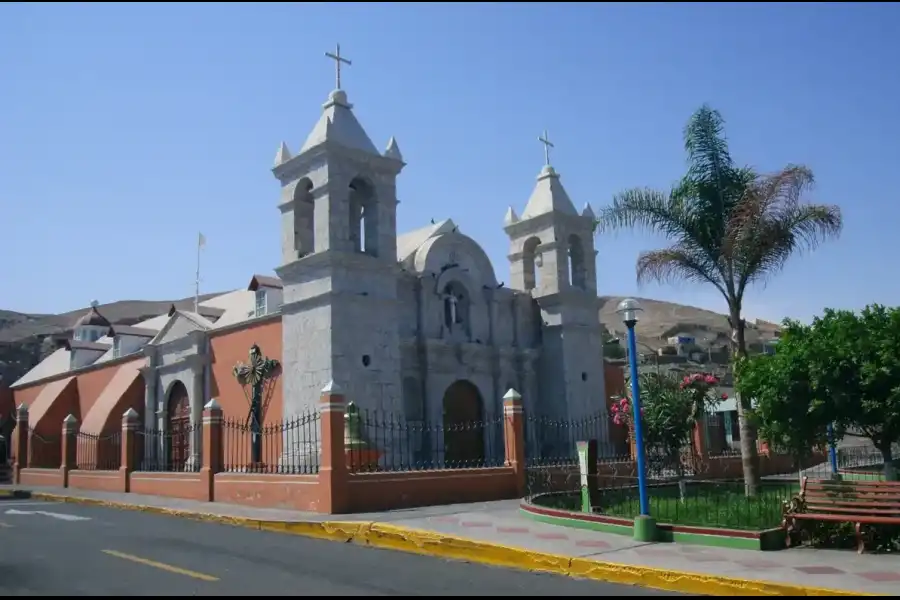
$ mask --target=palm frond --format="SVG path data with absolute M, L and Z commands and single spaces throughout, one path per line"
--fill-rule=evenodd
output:
M 704 249 L 690 246 L 689 244 L 680 244 L 664 249 L 644 252 L 639 255 L 636 267 L 638 284 L 652 281 L 667 283 L 690 281 L 713 284 L 724 296 L 726 292 L 719 265 L 708 256 Z
M 724 119 L 718 111 L 704 104 L 691 117 L 684 130 L 684 146 L 688 156 L 689 168 L 689 178 L 710 183 L 720 193 L 716 195 L 721 203 L 724 199 L 722 195 L 729 173 L 734 167 L 725 134 Z
M 601 209 L 596 221 L 598 232 L 604 233 L 624 229 L 641 229 L 671 237 L 682 237 L 691 227 L 691 218 L 684 202 L 673 194 L 668 194 L 647 188 L 636 188 L 617 194 L 610 205 Z
M 749 283 L 762 281 L 781 270 L 790 256 L 800 252 L 812 250 L 824 241 L 837 238 L 841 232 L 843 223 L 840 208 L 836 206 L 804 203 L 804 195 L 814 185 L 814 176 L 811 170 L 801 165 L 790 165 L 777 173 L 759 178 L 748 187 L 742 200 L 732 213 L 728 226 L 727 243 L 738 280 L 736 290 L 740 298 Z

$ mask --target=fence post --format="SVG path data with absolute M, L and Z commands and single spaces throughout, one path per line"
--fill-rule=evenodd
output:
M 140 426 L 140 421 L 138 412 L 134 408 L 130 408 L 122 414 L 121 432 L 120 463 L 119 473 L 121 480 L 121 489 L 126 493 L 130 493 L 130 475 L 136 469 L 138 460 L 137 453 L 137 432 Z
M 224 461 L 223 428 L 223 412 L 217 400 L 213 398 L 204 407 L 202 418 L 202 447 L 201 456 L 202 462 L 201 477 L 206 479 L 208 487 L 208 495 L 209 501 L 215 501 L 215 474 L 223 471 Z
M 510 388 L 503 397 L 504 429 L 504 436 L 506 452 L 506 460 L 513 469 L 516 483 L 516 490 L 518 497 L 524 497 L 526 489 L 526 460 L 524 410 L 521 396 L 515 389 Z
M 77 448 L 78 420 L 71 412 L 63 421 L 62 426 L 61 455 L 61 462 L 60 469 L 62 477 L 62 487 L 68 487 L 69 481 L 69 471 L 77 468 Z
M 708 455 L 707 435 L 708 421 L 707 415 L 703 413 L 696 421 L 692 433 L 692 444 L 694 452 L 692 459 L 697 459 L 701 461 L 707 459 Z
M 349 508 L 348 477 L 344 433 L 344 417 L 346 406 L 345 397 L 336 384 L 331 380 L 322 390 L 319 404 L 322 447 L 318 479 L 321 504 L 324 513 L 339 514 L 347 512 Z
M 28 406 L 23 403 L 17 409 L 15 415 L 16 424 L 13 441 L 15 452 L 15 460 L 13 472 L 13 481 L 16 485 L 21 483 L 21 470 L 27 467 L 28 463 L 29 419 L 29 411 Z

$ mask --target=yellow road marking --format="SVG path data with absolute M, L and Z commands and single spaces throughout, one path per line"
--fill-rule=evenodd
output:
M 205 581 L 211 582 L 220 581 L 217 577 L 167 564 L 112 550 L 101 550 L 105 554 L 126 560 L 174 573 Z

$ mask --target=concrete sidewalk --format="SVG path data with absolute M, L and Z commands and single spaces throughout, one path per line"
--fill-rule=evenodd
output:
M 158 497 L 56 488 L 32 488 L 34 496 L 149 511 L 297 534 L 449 558 L 655 588 L 698 595 L 900 595 L 900 558 L 889 555 L 858 555 L 853 552 L 802 548 L 770 553 L 689 545 L 636 543 L 628 537 L 539 523 L 521 515 L 517 501 L 431 507 L 378 513 L 337 516 Z

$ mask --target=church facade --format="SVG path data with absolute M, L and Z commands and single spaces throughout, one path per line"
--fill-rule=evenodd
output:
M 276 276 L 254 275 L 247 287 L 128 326 L 108 322 L 95 305 L 76 326 L 73 338 L 12 385 L 17 405 L 28 405 L 32 430 L 58 433 L 63 419 L 73 413 L 85 432 L 100 433 L 120 427 L 121 414 L 130 407 L 140 412 L 146 428 L 165 430 L 200 422 L 204 404 L 215 397 L 228 416 L 245 417 L 248 403 L 231 370 L 256 343 L 265 355 L 280 360 L 281 372 L 263 418 L 267 423 L 315 409 L 324 385 L 333 382 L 358 406 L 431 423 L 489 419 L 501 415 L 501 396 L 512 387 L 522 394 L 527 412 L 564 420 L 595 414 L 606 407 L 602 338 L 590 207 L 577 211 L 553 167 L 545 165 L 521 214 L 509 207 L 502 224 L 509 241 L 509 282 L 502 284 L 484 250 L 449 219 L 398 236 L 396 225 L 398 179 L 406 164 L 395 139 L 379 152 L 353 113 L 345 91 L 331 92 L 316 125 L 296 154 L 283 143 L 277 153 L 273 172 L 281 187 L 279 203 L 281 254 Z M 195 461 L 202 445 L 198 436 L 186 451 Z

